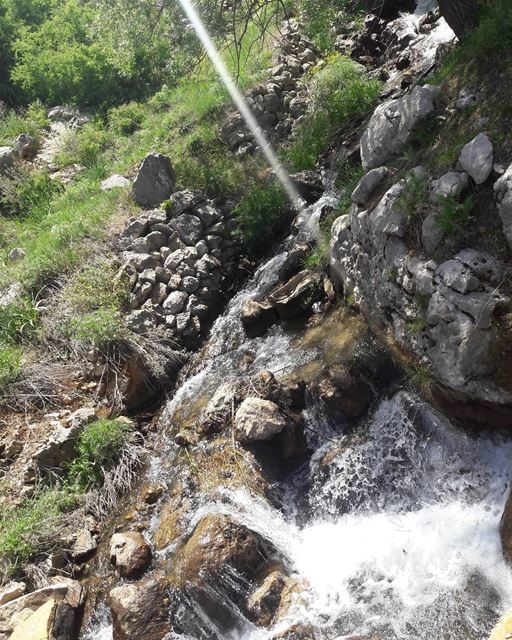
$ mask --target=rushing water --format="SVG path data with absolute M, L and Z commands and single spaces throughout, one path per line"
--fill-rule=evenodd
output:
M 512 443 L 489 433 L 474 438 L 455 428 L 415 395 L 402 391 L 382 400 L 366 423 L 352 433 L 345 432 L 344 425 L 328 423 L 320 405 L 311 404 L 306 411 L 311 456 L 307 465 L 290 476 L 281 486 L 282 504 L 281 509 L 244 491 L 222 491 L 199 509 L 191 526 L 207 513 L 225 513 L 269 539 L 283 556 L 291 574 L 303 584 L 286 617 L 271 631 L 253 626 L 220 590 L 211 592 L 221 605 L 230 609 L 231 631 L 220 630 L 196 602 L 182 602 L 183 615 L 188 621 L 189 634 L 174 634 L 168 639 L 263 640 L 295 623 L 310 624 L 331 640 L 355 636 L 385 640 L 484 640 L 502 611 L 512 603 L 512 576 L 502 557 L 499 522 L 510 481 L 512 462 Z M 263 265 L 243 290 L 235 296 L 213 327 L 210 339 L 198 358 L 195 367 L 168 403 L 162 422 L 193 410 L 200 397 L 209 398 L 225 380 L 246 377 L 264 368 L 281 375 L 318 362 L 334 362 L 358 351 L 357 332 L 347 317 L 333 315 L 335 322 L 324 321 L 321 326 L 329 328 L 323 334 L 299 336 L 278 326 L 259 339 L 245 340 L 240 321 L 240 309 L 245 299 L 266 293 L 274 284 L 285 253 L 280 253 Z M 112 629 L 106 608 L 100 608 L 84 636 L 88 640 L 112 640 Z M 167 452 L 152 461 L 150 476 L 159 477 Z M 246 353 L 251 352 L 250 365 L 243 365 Z M 318 212 L 318 206 L 309 210 L 312 217 Z

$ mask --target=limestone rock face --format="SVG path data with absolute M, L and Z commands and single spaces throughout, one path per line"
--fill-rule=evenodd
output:
M 502 223 L 505 236 L 510 246 L 512 247 L 512 165 L 510 165 L 502 176 L 495 182 L 494 189 L 498 205 L 498 213 Z
M 284 417 L 281 414 L 277 405 L 270 401 L 255 397 L 249 397 L 244 400 L 238 409 L 235 415 L 235 436 L 238 441 L 246 443 L 262 440 L 268 440 L 285 428 L 286 424 Z
M 512 396 L 492 381 L 499 364 L 499 353 L 502 347 L 497 321 L 500 314 L 506 309 L 507 297 L 497 290 L 500 269 L 495 260 L 475 249 L 467 248 L 440 264 L 419 254 L 413 256 L 406 243 L 407 221 L 396 204 L 404 188 L 399 182 L 387 192 L 373 210 L 364 211 L 354 204 L 349 213 L 335 220 L 331 234 L 331 274 L 339 288 L 352 295 L 369 321 L 381 331 L 384 326 L 399 344 L 428 361 L 435 378 L 448 388 L 464 394 L 473 400 L 507 407 L 512 404 Z M 423 243 L 434 249 L 437 241 L 435 219 L 431 220 L 432 228 L 427 235 L 427 217 L 423 224 Z M 411 332 L 409 323 L 420 323 L 420 331 Z M 502 184 L 497 196 L 504 198 Z M 422 300 L 422 307 L 417 306 L 418 297 Z
M 391 158 L 400 152 L 408 142 L 411 133 L 418 122 L 434 111 L 434 98 L 438 90 L 436 87 L 426 85 L 422 87 L 415 87 L 411 93 L 401 98 L 385 102 L 378 107 L 372 116 L 368 126 L 361 139 L 361 155 L 363 166 L 366 171 L 382 166 Z
M 378 167 L 371 170 L 363 176 L 356 186 L 352 194 L 352 201 L 358 205 L 365 206 L 378 186 L 389 176 L 390 172 L 386 167 Z
M 442 197 L 447 198 L 447 197 L 454 198 L 459 196 L 469 185 L 469 181 L 468 174 L 464 172 L 450 171 L 431 183 L 430 196 L 431 201 L 435 203 Z
M 140 532 L 127 532 L 125 533 L 117 533 L 112 536 L 110 543 L 110 559 L 120 576 L 132 578 L 141 574 L 149 565 L 151 558 L 151 549 Z
M 132 584 L 124 584 L 111 590 L 108 598 L 112 614 L 114 631 L 113 636 L 114 640 L 132 640 L 139 638 L 146 640 L 162 640 L 171 630 L 168 611 L 168 599 L 166 595 L 167 583 L 163 576 L 155 575 L 151 577 Z
M 485 134 L 480 133 L 463 148 L 459 157 L 459 162 L 461 166 L 471 177 L 477 185 L 484 183 L 489 177 L 492 171 L 494 158 L 493 145 L 490 139 Z
M 158 206 L 165 200 L 169 198 L 174 189 L 176 176 L 170 160 L 167 156 L 157 153 L 151 153 L 146 156 L 141 165 L 135 180 L 133 184 L 132 193 L 134 200 L 140 205 L 146 207 L 154 207 Z

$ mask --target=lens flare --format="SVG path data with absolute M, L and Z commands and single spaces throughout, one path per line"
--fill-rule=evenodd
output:
M 281 183 L 293 206 L 300 211 L 303 207 L 304 203 L 298 192 L 292 183 L 286 170 L 280 162 L 263 132 L 245 99 L 232 78 L 193 4 L 188 0 L 179 0 L 185 13 L 207 53 L 212 63 L 241 115 L 257 142 L 261 150 Z

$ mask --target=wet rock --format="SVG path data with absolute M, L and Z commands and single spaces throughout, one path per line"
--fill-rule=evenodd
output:
M 390 171 L 385 167 L 377 167 L 372 169 L 362 177 L 356 186 L 352 194 L 352 201 L 361 206 L 365 206 L 369 201 L 373 194 L 382 182 L 390 175 Z
M 249 338 L 253 338 L 261 336 L 273 325 L 277 322 L 278 317 L 273 305 L 270 301 L 266 300 L 260 302 L 253 300 L 248 300 L 244 302 L 241 313 L 241 320 L 246 334 Z
M 289 250 L 285 260 L 279 269 L 278 273 L 279 281 L 286 282 L 304 267 L 304 263 L 311 250 L 310 244 L 306 242 L 300 242 L 296 244 Z
M 228 578 L 233 571 L 247 580 L 252 580 L 261 572 L 273 551 L 272 546 L 255 532 L 223 515 L 210 515 L 203 518 L 195 528 L 190 538 L 176 555 L 171 580 L 172 585 L 181 589 L 200 589 L 210 585 L 222 584 L 224 577 Z M 235 596 L 237 601 L 244 596 L 243 592 Z
M 309 625 L 296 624 L 283 631 L 279 632 L 276 634 L 272 635 L 270 640 L 321 640 L 322 636 L 320 631 Z
M 11 581 L 4 586 L 0 590 L 0 606 L 3 605 L 24 595 L 26 588 L 26 584 L 23 582 L 17 582 Z
M 88 529 L 83 529 L 79 531 L 75 541 L 71 550 L 71 556 L 74 562 L 79 563 L 84 562 L 93 556 L 97 548 L 97 541 L 96 536 L 91 533 Z
M 334 420 L 355 419 L 359 417 L 368 410 L 373 398 L 370 388 L 364 379 L 354 371 L 348 369 L 342 365 L 336 365 L 327 371 L 320 381 L 311 384 L 311 392 L 322 401 L 328 413 Z
M 117 533 L 112 536 L 110 543 L 110 561 L 120 576 L 130 578 L 137 577 L 147 569 L 151 560 L 151 549 L 140 532 L 127 532 L 125 533 Z
M 309 311 L 314 303 L 322 299 L 323 295 L 323 289 L 321 275 L 305 270 L 295 276 L 285 284 L 272 293 L 269 299 L 272 303 L 277 313 L 281 318 L 286 320 L 298 315 L 301 315 Z
M 280 571 L 274 571 L 268 575 L 260 586 L 249 596 L 246 607 L 251 620 L 257 625 L 266 627 L 270 626 L 279 608 L 282 594 L 286 584 L 286 578 Z
M 320 178 L 315 172 L 309 171 L 304 171 L 290 175 L 290 179 L 301 197 L 309 204 L 316 202 L 322 195 L 324 191 L 324 187 Z
M 470 142 L 464 146 L 459 157 L 459 164 L 473 179 L 477 185 L 484 183 L 492 173 L 494 158 L 493 144 L 486 134 L 480 133 Z
M 245 443 L 270 439 L 285 428 L 286 422 L 281 414 L 277 405 L 272 402 L 256 397 L 249 397 L 244 400 L 235 414 L 234 427 L 235 438 L 240 442 Z
M 114 189 L 125 189 L 130 187 L 131 183 L 128 179 L 120 175 L 116 174 L 106 179 L 101 182 L 101 187 L 100 187 L 102 191 L 110 191 Z
M 163 154 L 155 153 L 149 153 L 143 161 L 133 184 L 132 193 L 134 200 L 143 207 L 156 207 L 169 198 L 174 189 L 176 176 L 169 158 Z
M 111 590 L 108 597 L 113 619 L 113 640 L 132 640 L 139 638 L 146 640 L 162 640 L 171 630 L 171 626 L 168 611 L 168 598 L 166 593 L 167 583 L 164 577 L 157 574 L 133 584 L 124 584 Z
M 55 640 L 77 640 L 84 607 L 86 593 L 84 588 L 77 582 L 63 577 L 57 583 L 18 598 L 5 604 L 0 607 L 0 639 L 5 640 L 44 640 L 48 638 Z
M 363 166 L 366 171 L 383 165 L 391 158 L 403 150 L 408 141 L 412 131 L 418 122 L 434 111 L 434 99 L 438 91 L 436 87 L 426 85 L 422 87 L 415 87 L 411 93 L 403 97 L 383 103 L 375 111 L 366 130 L 361 138 L 361 155 Z

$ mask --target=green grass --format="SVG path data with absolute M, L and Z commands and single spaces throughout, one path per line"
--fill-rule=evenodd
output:
M 281 223 L 286 204 L 286 197 L 280 184 L 275 181 L 270 183 L 264 183 L 256 182 L 251 185 L 236 207 L 234 212 L 238 227 L 237 232 L 248 252 L 255 253 L 264 249 L 273 238 L 274 232 Z
M 472 197 L 466 198 L 463 202 L 459 202 L 456 198 L 442 197 L 439 200 L 439 211 L 435 219 L 436 225 L 447 235 L 453 236 L 463 227 L 468 224 L 474 205 L 474 201 Z
M 19 567 L 24 564 L 32 557 L 46 548 L 49 540 L 53 540 L 58 531 L 63 525 L 64 513 L 73 507 L 77 501 L 77 497 L 68 487 L 64 489 L 60 487 L 50 488 L 42 487 L 37 489 L 34 496 L 24 500 L 18 507 L 2 508 L 0 518 L 0 557 L 2 561 L 4 574 L 8 577 L 14 574 Z
M 17 379 L 20 375 L 23 352 L 23 346 L 34 334 L 37 324 L 37 312 L 34 306 L 26 299 L 0 308 L 0 395 L 4 387 Z
M 17 136 L 25 132 L 38 140 L 42 138 L 43 130 L 49 123 L 46 116 L 46 110 L 43 104 L 39 102 L 35 102 L 26 109 L 14 110 L 10 110 L 2 117 L 0 117 L 0 146 L 8 146 L 12 144 Z
M 395 203 L 395 207 L 410 219 L 416 217 L 420 212 L 420 208 L 424 203 L 427 192 L 428 182 L 427 177 L 419 176 L 412 173 L 407 176 L 404 188 L 401 194 Z
M 122 448 L 133 434 L 133 426 L 129 423 L 118 420 L 101 419 L 89 425 L 81 435 L 76 445 L 77 456 L 69 465 L 67 469 L 67 477 L 69 482 L 81 491 L 86 491 L 95 486 L 99 486 L 103 483 L 105 471 L 113 467 L 119 457 Z
M 377 99 L 381 85 L 377 80 L 369 79 L 358 65 L 348 58 L 337 55 L 331 57 L 326 66 L 312 76 L 308 84 L 312 102 L 311 108 L 296 128 L 291 146 L 285 151 L 284 156 L 292 170 L 314 169 L 319 158 L 335 140 L 348 123 L 355 126 L 355 122 L 373 107 Z

